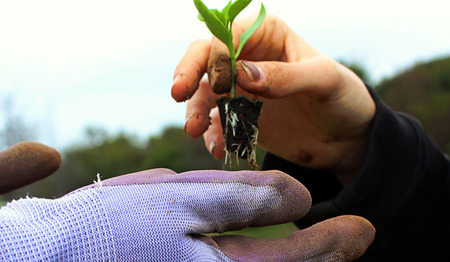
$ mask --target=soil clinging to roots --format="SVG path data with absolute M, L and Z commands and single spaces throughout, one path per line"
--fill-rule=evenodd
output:
M 243 96 L 232 98 L 223 97 L 217 100 L 223 133 L 226 144 L 226 165 L 228 162 L 231 168 L 232 164 L 232 160 L 235 156 L 237 166 L 238 166 L 238 158 L 247 159 L 250 168 L 257 169 L 256 156 L 256 148 L 258 132 L 258 125 L 257 121 L 261 111 L 262 105 L 262 101 L 251 101 Z

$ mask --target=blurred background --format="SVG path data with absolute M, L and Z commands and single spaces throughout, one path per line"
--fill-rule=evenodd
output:
M 205 25 L 196 19 L 197 12 L 192 1 L 96 1 L 22 0 L 24 1 L 0 1 L 0 151 L 19 141 L 32 140 L 52 146 L 63 154 L 63 166 L 55 175 L 32 185 L 2 196 L 3 202 L 26 196 L 54 198 L 93 181 L 99 172 L 103 179 L 122 174 L 157 167 L 170 168 L 178 172 L 195 169 L 222 169 L 224 162 L 213 159 L 205 149 L 202 138 L 190 139 L 183 132 L 185 103 L 176 103 L 170 96 L 173 72 L 189 43 L 198 38 L 209 38 L 210 34 Z M 368 83 L 372 85 L 392 108 L 413 114 L 420 120 L 436 142 L 445 152 L 450 153 L 450 36 L 447 29 L 450 22 L 450 10 L 448 1 L 382 0 L 371 2 L 352 0 L 334 1 L 328 0 L 314 1 L 263 0 L 267 12 L 281 17 L 300 35 L 323 53 L 349 66 Z M 204 0 L 208 7 L 222 9 L 227 0 Z M 254 1 L 243 14 L 258 11 L 261 1 Z M 247 168 L 242 160 L 240 168 Z M 264 154 L 259 148 L 258 157 Z

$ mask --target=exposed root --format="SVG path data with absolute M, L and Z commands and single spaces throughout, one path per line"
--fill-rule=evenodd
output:
M 223 132 L 226 144 L 225 153 L 226 151 L 225 161 L 225 165 L 232 169 L 237 169 L 239 166 L 239 158 L 247 159 L 249 168 L 253 169 L 257 169 L 256 156 L 256 150 L 258 131 L 257 120 L 263 103 L 258 101 L 254 102 L 250 101 L 244 97 L 240 97 L 232 99 L 223 97 L 218 100 L 219 110 Z M 236 158 L 235 163 L 233 158 Z
M 239 121 L 238 117 L 236 113 L 232 111 L 229 111 L 229 105 L 227 102 L 225 105 L 226 122 L 226 126 L 228 126 L 230 124 L 232 128 L 233 136 L 234 138 L 236 135 L 236 128 L 237 124 Z M 229 129 L 226 129 L 226 133 L 228 130 Z
M 102 182 L 100 178 L 100 174 L 98 172 L 97 175 L 97 181 L 93 180 L 95 181 L 93 181 L 96 186 L 96 187 L 99 193 L 100 192 L 102 191 L 102 186 L 103 186 Z
M 259 129 L 254 125 L 252 125 L 253 134 L 249 138 L 250 141 L 249 146 L 242 147 L 244 145 L 235 143 L 231 145 L 231 150 L 226 148 L 225 149 L 225 167 L 228 163 L 229 169 L 237 169 L 239 166 L 239 157 L 247 160 L 250 169 L 257 169 L 258 167 L 256 159 L 256 150 L 257 140 Z M 237 159 L 235 167 L 233 167 L 233 158 Z M 248 137 L 248 133 L 246 131 L 246 137 Z M 234 133 L 233 136 L 234 138 Z

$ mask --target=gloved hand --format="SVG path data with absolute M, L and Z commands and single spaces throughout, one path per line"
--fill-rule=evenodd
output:
M 20 142 L 10 147 L 6 150 L 0 152 L 0 194 L 8 192 L 46 177 L 55 172 L 61 166 L 61 156 L 55 149 L 36 142 Z
M 306 229 L 294 233 L 284 239 L 257 239 L 241 236 L 207 236 L 202 234 L 240 229 L 250 226 L 262 226 L 283 223 L 298 220 L 307 213 L 311 205 L 310 195 L 306 188 L 295 179 L 279 171 L 193 171 L 179 174 L 167 169 L 153 169 L 100 181 L 53 200 L 30 198 L 15 201 L 0 209 L 0 257 L 2 261 L 215 261 L 350 261 L 362 255 L 374 238 L 374 228 L 366 219 L 353 216 L 344 216 L 324 221 Z

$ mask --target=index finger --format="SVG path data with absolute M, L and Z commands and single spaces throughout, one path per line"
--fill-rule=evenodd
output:
M 172 183 L 187 186 L 191 184 L 202 184 L 202 190 L 179 192 L 180 196 L 184 194 L 187 200 L 184 205 L 195 210 L 195 214 L 202 222 L 202 226 L 197 226 L 198 233 L 211 233 L 242 229 L 248 226 L 264 226 L 290 222 L 298 220 L 308 212 L 311 206 L 311 195 L 304 185 L 292 177 L 280 171 L 275 170 L 261 171 L 244 170 L 240 171 L 206 170 L 199 170 L 189 171 L 178 174 L 168 169 L 151 169 L 108 179 L 101 182 L 103 187 L 113 186 L 159 184 Z M 79 189 L 69 194 L 98 186 L 95 183 Z
M 258 171 L 247 170 L 237 171 L 207 170 L 198 170 L 194 171 L 190 171 L 179 174 L 177 178 L 171 177 L 172 181 L 195 183 L 209 183 L 226 186 L 226 190 L 216 190 L 215 193 L 206 196 L 198 195 L 192 197 L 197 204 L 201 204 L 210 203 L 204 213 L 198 208 L 196 214 L 201 217 L 204 225 L 197 233 L 219 233 L 232 230 L 239 230 L 249 226 L 256 227 L 279 224 L 296 221 L 303 217 L 309 212 L 311 205 L 311 196 L 307 188 L 297 180 L 281 171 L 276 170 Z
M 187 100 L 193 96 L 197 89 L 200 80 L 206 71 L 207 63 L 211 47 L 211 43 L 210 40 L 197 40 L 192 43 L 188 48 L 185 54 L 177 66 L 175 70 L 172 89 L 171 93 L 173 98 L 178 102 L 182 102 Z

